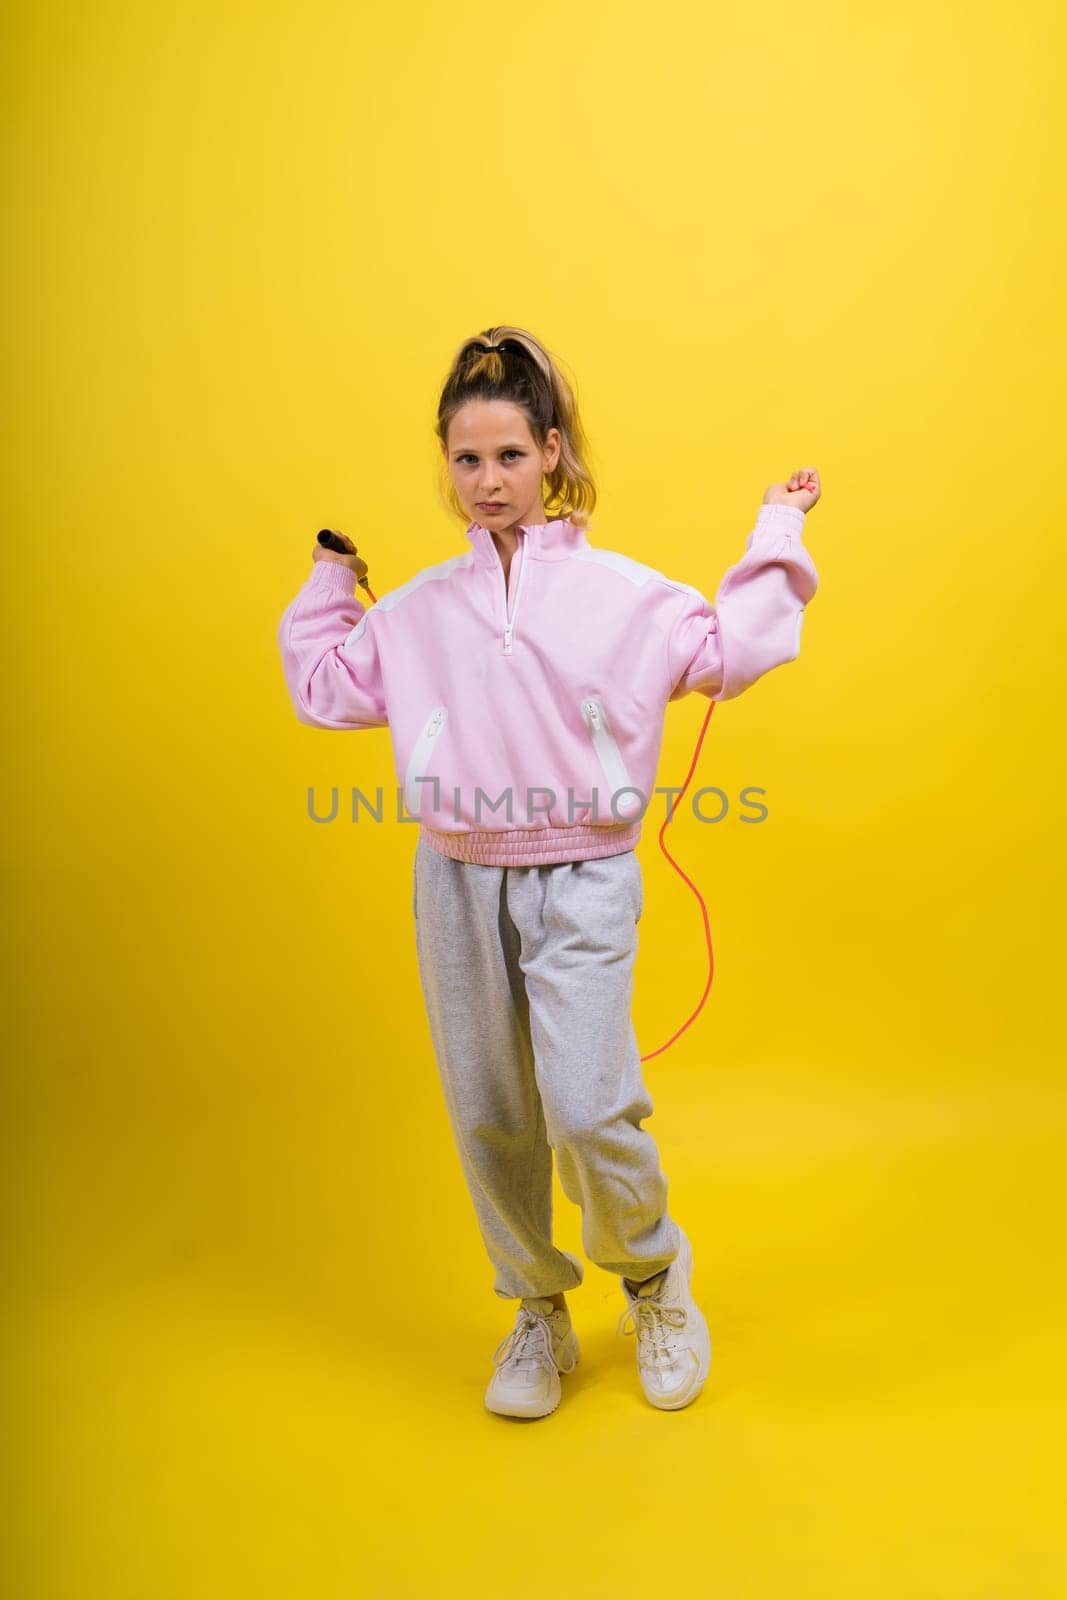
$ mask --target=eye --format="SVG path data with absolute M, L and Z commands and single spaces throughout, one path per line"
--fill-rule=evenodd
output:
M 473 453 L 464 453 L 456 458 L 458 463 L 463 463 L 477 459 Z M 514 449 L 509 449 L 501 453 L 505 456 L 511 455 L 522 456 L 524 452 Z

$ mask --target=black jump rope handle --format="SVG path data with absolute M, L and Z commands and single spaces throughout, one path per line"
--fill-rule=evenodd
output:
M 328 529 L 321 529 L 317 536 L 319 544 L 341 554 L 349 554 L 345 544 L 338 536 Z M 368 577 L 365 575 L 357 579 L 358 584 L 369 591 Z

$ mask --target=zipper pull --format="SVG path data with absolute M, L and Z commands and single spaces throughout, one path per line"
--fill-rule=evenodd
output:
M 512 641 L 513 623 L 505 623 L 503 635 L 505 650 L 510 650 Z

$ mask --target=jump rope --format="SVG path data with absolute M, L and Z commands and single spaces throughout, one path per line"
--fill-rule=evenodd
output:
M 714 971 L 714 956 L 707 907 L 699 890 L 673 857 L 664 842 L 664 835 L 693 777 L 704 739 L 716 702 L 709 700 L 686 778 L 659 831 L 658 843 L 665 857 L 696 897 L 702 913 L 708 960 L 708 973 L 703 993 L 696 1007 L 689 1017 L 664 1044 L 640 1058 L 641 1062 L 649 1061 L 667 1050 L 695 1020 L 704 1006 L 713 981 Z M 332 530 L 324 529 L 318 533 L 318 543 L 340 554 L 353 554 L 347 541 Z M 364 589 L 372 602 L 376 604 L 376 598 L 365 575 L 357 578 L 358 585 Z

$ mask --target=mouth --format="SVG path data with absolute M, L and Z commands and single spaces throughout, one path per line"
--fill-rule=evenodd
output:
M 505 508 L 505 503 L 494 503 L 478 502 L 476 508 L 486 511 L 498 511 Z

